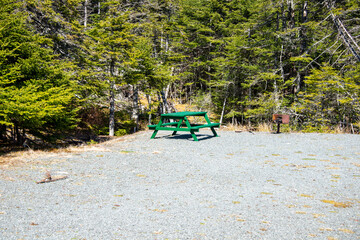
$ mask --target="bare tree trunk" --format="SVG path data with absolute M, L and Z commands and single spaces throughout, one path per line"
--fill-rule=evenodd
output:
M 283 63 L 282 58 L 284 46 L 282 44 L 281 48 L 280 59 L 279 58 L 280 62 L 280 66 L 281 76 L 283 80 L 284 83 L 285 81 L 285 77 Z
M 88 11 L 88 0 L 85 0 L 84 7 L 84 27 L 87 27 Z
M 225 111 L 225 110 L 227 99 L 229 92 L 229 85 L 227 85 L 226 90 L 225 96 L 222 109 L 220 120 L 220 127 L 221 125 L 222 124 Z
M 292 0 L 288 0 L 288 10 L 289 18 L 288 16 L 289 20 L 289 28 L 291 28 L 291 29 L 295 27 L 295 13 L 294 9 L 295 9 L 294 1 Z
M 158 46 L 158 35 L 156 29 L 154 29 L 153 32 L 153 54 L 154 58 L 157 58 L 158 56 L 158 50 L 157 52 Z
M 338 30 L 339 34 L 343 40 L 343 41 L 352 54 L 356 57 L 357 61 L 360 62 L 360 49 L 358 45 L 354 39 L 351 35 L 347 30 L 339 18 L 337 17 L 332 13 L 331 14 L 332 18 Z
M 276 31 L 279 31 L 280 27 L 279 29 L 280 25 L 280 17 L 279 16 L 280 14 L 278 10 L 276 14 L 277 14 L 276 29 Z
M 222 109 L 220 120 L 220 127 L 222 125 L 224 114 L 226 105 L 227 97 L 228 96 L 225 96 Z
M 163 106 L 163 113 L 171 112 L 169 105 L 167 101 L 169 91 L 170 87 L 170 84 L 168 84 L 165 90 L 166 91 L 162 90 L 160 93 L 162 98 Z
M 166 38 L 165 41 L 166 39 L 165 44 L 165 52 L 168 52 L 169 48 L 169 34 L 166 34 Z
M 281 6 L 281 13 L 282 25 L 281 30 L 284 31 L 287 27 L 286 17 L 285 10 L 284 1 L 282 1 Z
M 139 128 L 139 109 L 138 86 L 136 85 L 134 86 L 133 87 L 133 104 L 132 119 L 135 121 L 136 125 L 133 132 L 137 132 L 137 131 Z
M 300 43 L 300 54 L 304 54 L 305 53 L 307 48 L 306 31 L 306 27 L 303 25 L 301 25 L 299 33 Z M 296 93 L 298 93 L 303 85 L 304 85 L 303 79 L 305 74 L 300 71 L 302 70 L 298 69 L 297 71 L 297 75 L 295 79 L 295 85 L 294 89 L 295 99 L 297 98 Z M 301 21 L 302 23 L 306 23 L 307 21 L 307 1 L 305 1 L 301 9 Z
M 162 98 L 160 95 L 160 93 L 158 90 L 157 95 L 159 103 L 158 110 L 160 111 L 160 115 L 164 113 L 164 110 Z
M 110 86 L 110 106 L 109 123 L 109 136 L 114 136 L 115 124 L 115 108 L 114 85 L 114 81 L 111 81 Z
M 301 54 L 305 52 L 307 47 L 306 34 L 306 28 L 302 25 L 300 29 L 300 35 L 301 41 L 300 52 Z M 306 23 L 307 21 L 307 1 L 305 1 L 302 10 L 302 23 Z
M 150 95 L 146 95 L 148 101 L 149 107 L 149 113 L 148 120 L 148 124 L 151 125 L 152 116 L 151 111 L 152 110 L 151 107 L 151 96 Z
M 165 97 L 166 103 L 165 105 L 167 112 L 171 112 L 171 110 L 167 99 L 169 98 L 169 93 L 171 85 L 170 83 L 169 83 L 166 88 L 165 93 Z
M 109 103 L 110 101 L 110 106 L 109 111 L 110 109 L 109 118 L 109 136 L 114 136 L 115 126 L 115 80 L 113 79 L 115 67 L 115 63 L 113 59 L 110 65 L 110 74 L 111 78 L 110 83 L 110 98 Z

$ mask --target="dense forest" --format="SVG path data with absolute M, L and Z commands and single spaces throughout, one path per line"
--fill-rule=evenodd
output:
M 148 123 L 156 121 L 161 113 L 189 109 L 210 111 L 214 121 L 252 126 L 270 122 L 273 113 L 290 114 L 292 129 L 300 131 L 318 131 L 342 128 L 359 132 L 360 120 L 360 2 L 356 0 L 144 0 L 0 0 L 0 137 L 3 142 L 22 144 L 29 136 L 52 141 L 82 132 L 98 135 L 123 135 L 140 129 Z

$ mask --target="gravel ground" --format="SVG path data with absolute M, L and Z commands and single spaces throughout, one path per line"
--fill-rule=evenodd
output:
M 360 135 L 334 134 L 300 134 L 240 133 L 219 131 L 220 137 L 210 137 L 212 132 L 204 130 L 197 134 L 200 141 L 195 143 L 189 134 L 183 133 L 176 136 L 168 136 L 169 132 L 159 132 L 156 139 L 150 140 L 150 131 L 120 138 L 79 151 L 41 156 L 36 161 L 28 160 L 20 166 L 12 167 L 0 166 L 0 239 L 242 239 L 360 239 Z M 68 179 L 42 184 L 35 183 L 43 178 L 46 169 L 54 175 L 67 175 Z

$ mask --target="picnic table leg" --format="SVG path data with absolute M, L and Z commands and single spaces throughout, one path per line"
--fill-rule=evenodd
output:
M 155 130 L 152 135 L 151 138 L 152 139 L 154 139 L 158 131 L 159 130 Z
M 211 122 L 206 113 L 204 116 L 204 117 L 207 123 L 210 124 Z
M 184 117 L 185 123 L 189 130 L 190 129 L 191 129 L 191 125 L 188 120 L 187 117 Z M 195 131 L 193 130 L 190 130 L 190 132 L 194 140 L 194 141 L 198 141 L 198 140 L 195 134 Z
M 177 128 L 181 128 L 180 127 L 183 121 L 183 119 L 181 119 L 177 125 L 176 129 Z M 172 134 L 172 135 L 176 135 L 177 131 L 174 131 Z
M 218 136 L 217 132 L 216 132 L 214 127 L 211 127 L 211 130 L 214 136 L 217 137 L 218 137 Z
M 156 130 L 156 127 L 151 137 L 151 139 L 154 139 L 156 135 L 158 132 L 158 130 Z M 161 116 L 159 123 L 158 122 L 157 127 L 161 127 L 161 126 L 163 122 L 163 118 Z
M 192 129 L 190 132 L 194 140 L 194 141 L 198 141 L 197 137 Z
M 218 136 L 217 132 L 216 132 L 214 127 L 211 127 L 211 130 L 214 136 L 217 137 L 218 137 Z M 207 123 L 210 124 L 211 124 L 211 122 L 206 113 L 204 116 L 204 117 Z

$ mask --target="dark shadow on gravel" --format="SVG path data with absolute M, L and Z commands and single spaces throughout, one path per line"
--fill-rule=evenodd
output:
M 182 134 L 180 135 L 171 135 L 158 137 L 158 138 L 175 139 L 185 139 L 190 141 L 194 141 L 191 134 Z M 209 139 L 214 137 L 215 136 L 202 134 L 197 134 L 198 141 L 201 141 Z

